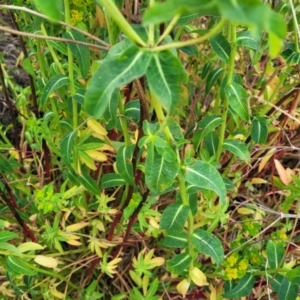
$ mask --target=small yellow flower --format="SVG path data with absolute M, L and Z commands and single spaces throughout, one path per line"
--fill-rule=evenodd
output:
M 235 264 L 238 260 L 238 256 L 233 254 L 234 255 L 229 256 L 227 259 L 227 261 L 231 267 L 235 265 Z
M 77 10 L 71 10 L 71 24 L 74 25 L 83 20 L 83 12 L 81 12 Z
M 226 275 L 229 280 L 232 280 L 237 278 L 238 276 L 238 272 L 236 268 L 232 269 L 233 268 L 226 268 Z
M 279 238 L 282 240 L 287 240 L 287 236 L 285 231 L 281 230 L 279 234 Z
M 248 265 L 248 261 L 245 259 L 244 259 L 240 261 L 239 264 L 239 270 L 244 271 L 247 269 Z

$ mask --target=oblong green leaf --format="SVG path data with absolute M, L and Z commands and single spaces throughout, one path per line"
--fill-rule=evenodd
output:
M 300 286 L 300 266 L 298 266 L 296 267 L 285 274 L 285 275 L 289 280 L 292 283 L 296 285 Z
M 177 230 L 167 230 L 167 234 L 163 243 L 164 245 L 164 246 L 172 248 L 186 248 L 188 245 L 187 241 L 188 237 L 186 232 L 181 232 Z
M 67 48 L 65 44 L 61 42 L 50 40 L 48 40 L 47 43 L 48 44 L 57 50 L 61 53 L 67 56 L 68 55 L 68 51 Z
M 163 107 L 169 112 L 172 108 L 176 107 L 177 102 L 180 98 L 181 88 L 182 83 L 187 80 L 187 75 L 179 59 L 169 51 L 162 51 L 164 52 L 154 53 L 153 55 L 148 68 L 146 72 L 146 77 L 151 90 L 160 101 Z
M 227 98 L 228 98 L 230 106 L 234 112 L 236 112 L 239 117 L 246 121 L 249 121 L 249 117 L 250 113 L 249 114 L 248 99 L 248 95 L 243 86 L 237 83 L 234 82 L 229 85 L 225 87 L 225 93 Z
M 122 147 L 118 150 L 116 158 L 116 166 L 119 174 L 125 181 L 127 183 L 131 185 L 134 185 L 133 166 L 131 161 L 135 145 L 133 145 L 129 147 Z
M 241 0 L 235 1 L 218 1 L 219 7 L 222 15 L 232 22 L 238 22 L 241 24 L 247 25 L 251 28 L 254 33 L 258 35 L 263 31 L 267 31 L 272 33 L 279 37 L 279 38 L 284 39 L 286 34 L 286 23 L 283 17 L 279 14 L 275 12 L 271 9 L 269 5 L 264 4 L 258 0 L 247 1 Z
M 98 186 L 95 181 L 94 181 L 92 177 L 91 177 L 86 173 L 82 173 L 82 176 L 78 176 L 78 180 L 82 186 L 86 188 L 87 190 L 93 194 L 98 195 L 100 194 L 100 191 Z
M 127 118 L 132 121 L 138 124 L 139 124 L 140 118 L 140 101 L 138 100 L 131 100 L 125 104 L 125 114 L 126 118 Z
M 18 237 L 19 236 L 15 233 L 10 231 L 1 231 L 0 234 L 0 243 L 7 242 L 13 239 Z
M 72 150 L 75 138 L 77 137 L 77 133 L 76 131 L 72 131 L 68 133 L 63 137 L 63 138 L 60 145 L 60 149 L 62 157 L 63 162 L 70 168 L 71 168 L 72 158 Z
M 104 60 L 92 78 L 85 96 L 85 105 L 86 111 L 98 119 L 103 115 L 107 107 L 113 92 L 118 88 L 144 75 L 148 67 L 151 56 L 150 52 L 142 51 L 135 45 L 132 45 L 124 51 L 121 56 L 109 58 Z
M 62 19 L 63 17 L 63 8 L 62 1 L 60 0 L 53 0 L 49 1 L 39 0 L 33 0 L 34 3 L 38 8 L 44 14 L 50 18 L 56 21 L 58 21 Z
M 259 42 L 258 41 L 254 36 L 254 34 L 248 31 L 243 31 L 237 35 L 236 44 L 238 46 L 243 46 L 254 50 L 258 50 L 259 46 Z
M 186 160 L 186 173 L 185 180 L 190 183 L 200 188 L 211 190 L 215 192 L 219 196 L 221 205 L 225 203 L 226 194 L 226 190 L 224 182 L 219 172 L 210 164 L 206 162 L 197 160 L 193 161 L 194 160 Z
M 182 253 L 173 257 L 170 261 L 167 262 L 168 269 L 169 269 L 171 273 L 176 274 L 182 274 L 184 271 L 190 264 L 193 258 L 186 253 Z
M 210 43 L 213 49 L 216 54 L 224 63 L 228 63 L 229 61 L 231 49 L 231 47 L 229 43 L 225 37 L 223 35 L 219 34 L 210 39 Z
M 222 68 L 218 68 L 216 69 L 211 71 L 208 75 L 206 80 L 205 93 L 208 94 L 213 86 L 220 77 L 224 71 L 224 69 Z
M 78 63 L 82 77 L 85 78 L 89 73 L 90 63 L 91 65 L 90 58 L 90 52 L 89 47 L 84 45 L 72 43 L 68 43 L 68 47 L 69 47 Z M 73 30 L 66 31 L 63 35 L 64 38 L 69 39 L 76 41 L 86 42 L 86 40 L 82 33 L 79 32 L 72 29 Z
M 284 277 L 281 283 L 281 285 L 278 294 L 278 300 L 296 300 L 298 295 L 299 289 L 300 288 L 296 285 L 292 283 L 285 277 Z
M 170 204 L 164 211 L 161 218 L 160 225 L 160 229 L 178 230 L 180 232 L 183 228 L 188 216 L 190 209 L 189 207 L 177 202 Z
M 282 244 L 280 243 L 275 243 L 271 240 L 269 240 L 267 244 L 266 251 L 267 253 L 268 263 L 271 269 L 276 269 L 280 267 L 279 263 L 280 264 L 285 252 L 285 250 Z
M 145 177 L 146 183 L 148 187 L 151 191 L 155 193 L 159 193 L 164 191 L 171 186 L 175 179 L 177 175 L 179 170 L 179 166 L 178 162 L 168 162 L 165 158 L 157 154 L 154 157 L 153 162 L 147 157 L 145 165 Z
M 211 156 L 216 155 L 218 147 L 219 142 L 219 138 L 218 134 L 214 131 L 210 132 L 209 132 L 207 136 L 206 136 L 204 140 L 204 144 L 207 150 Z
M 250 274 L 246 274 L 233 289 L 229 291 L 222 295 L 224 298 L 228 298 L 230 299 L 244 297 L 250 294 L 254 285 L 255 281 L 255 277 Z
M 22 252 L 17 248 L 13 245 L 6 242 L 2 242 L 1 244 L 0 242 L 0 249 L 3 250 L 8 250 L 10 254 L 11 253 L 14 253 L 19 256 L 22 256 Z
M 198 128 L 202 130 L 201 138 L 205 137 L 209 132 L 213 131 L 213 130 L 224 122 L 221 116 L 213 115 L 205 117 L 202 120 L 198 122 L 197 127 Z
M 105 174 L 101 179 L 101 188 L 104 189 L 112 187 L 120 186 L 125 185 L 126 182 L 125 181 L 119 174 L 113 173 L 108 173 L 110 174 Z
M 21 275 L 25 275 L 32 276 L 36 275 L 36 272 L 25 265 L 22 260 L 17 258 L 13 256 L 8 256 L 6 260 L 8 271 L 10 271 L 16 274 Z
M 273 290 L 274 291 L 278 293 L 280 289 L 281 283 L 284 277 L 283 275 L 277 273 L 275 276 L 275 277 L 270 274 L 266 274 L 267 279 L 268 277 L 268 283 L 269 281 Z
M 48 82 L 43 90 L 43 93 L 40 99 L 39 105 L 43 108 L 45 104 L 51 93 L 66 85 L 68 85 L 70 81 L 68 77 L 63 75 L 58 75 L 56 76 L 51 78 Z
M 197 13 L 201 16 L 206 15 L 219 15 L 218 7 L 216 1 L 212 0 L 201 0 L 203 1 L 195 0 L 168 0 L 162 3 L 156 2 L 152 5 L 150 9 L 147 9 L 143 17 L 143 25 L 155 24 L 165 22 L 171 20 L 175 15 L 179 15 L 188 16 Z
M 281 54 L 284 59 L 285 59 L 287 64 L 292 65 L 299 64 L 300 62 L 300 53 L 297 52 L 295 48 L 295 44 L 288 43 L 285 47 Z
M 266 143 L 267 138 L 268 134 L 268 129 L 266 120 L 262 118 L 256 117 L 255 117 L 252 122 L 251 133 L 251 137 L 254 142 L 254 143 L 262 145 Z
M 250 158 L 250 153 L 247 147 L 242 141 L 238 140 L 234 140 L 234 139 L 231 140 L 227 139 L 229 140 L 225 140 L 222 146 L 222 148 L 231 152 L 242 160 L 246 161 L 247 160 Z
M 201 229 L 196 229 L 198 230 L 195 230 L 191 237 L 191 241 L 195 248 L 201 253 L 203 253 L 213 258 L 217 265 L 219 265 L 223 262 L 224 258 L 224 253 L 223 249 L 222 244 L 218 238 L 212 234 L 206 231 Z

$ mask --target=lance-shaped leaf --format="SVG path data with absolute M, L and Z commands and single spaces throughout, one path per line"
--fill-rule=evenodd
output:
M 115 128 L 118 121 L 118 116 L 117 112 L 118 104 L 120 97 L 120 91 L 119 89 L 115 89 L 115 91 L 113 92 L 111 97 L 109 101 L 106 109 L 103 115 L 103 118 L 107 124 L 106 123 L 106 127 L 109 131 L 110 130 Z M 129 104 L 131 102 L 130 100 Z
M 175 15 L 188 15 L 198 13 L 200 14 L 197 16 L 204 15 L 218 15 L 219 12 L 216 0 L 168 0 L 162 3 L 156 2 L 152 5 L 150 9 L 147 9 L 143 17 L 143 24 L 147 25 L 155 23 L 160 23 L 171 20 Z
M 67 133 L 62 140 L 61 144 L 60 145 L 60 149 L 62 157 L 63 162 L 70 168 L 71 168 L 72 156 L 72 150 L 74 141 L 77 136 L 77 132 L 76 131 L 72 131 L 68 133 Z
M 280 287 L 284 277 L 283 275 L 277 273 L 275 276 L 272 274 L 266 274 L 267 279 L 268 277 L 268 282 L 269 282 L 272 288 L 272 290 L 278 293 L 280 289 Z
M 176 107 L 177 102 L 180 98 L 181 88 L 182 83 L 187 80 L 187 75 L 179 59 L 169 51 L 164 51 L 162 52 L 154 53 L 150 62 L 149 67 L 147 70 L 146 75 L 150 89 L 160 101 L 164 108 L 169 112 L 172 108 Z
M 229 291 L 222 295 L 224 297 L 222 298 L 227 298 L 231 299 L 244 297 L 250 294 L 255 282 L 255 278 L 254 276 L 250 274 L 246 274 L 233 289 Z
M 249 151 L 247 147 L 242 141 L 236 140 L 225 140 L 222 146 L 222 148 L 231 152 L 242 160 L 247 161 L 245 160 L 249 159 L 250 155 Z
M 18 237 L 19 236 L 15 233 L 10 231 L 3 231 L 1 232 L 0 233 L 0 243 L 7 242 L 13 239 Z
M 290 280 L 290 282 L 299 286 L 300 284 L 300 267 L 298 264 L 298 266 L 288 272 L 287 272 L 285 276 Z
M 104 174 L 102 178 L 101 179 L 101 188 L 104 189 L 112 187 L 120 186 L 125 185 L 126 182 L 125 181 L 119 174 L 111 173 L 109 174 Z
M 243 46 L 254 50 L 258 50 L 259 46 L 259 42 L 258 41 L 255 37 L 254 34 L 248 31 L 243 31 L 237 35 L 236 44 L 238 46 Z
M 208 94 L 213 86 L 220 77 L 222 74 L 224 70 L 223 68 L 217 68 L 209 73 L 206 82 L 205 93 Z
M 268 133 L 268 129 L 266 120 L 263 118 L 255 117 L 252 122 L 251 135 L 251 137 L 256 144 L 261 144 L 261 145 L 266 143 Z
M 193 258 L 186 253 L 182 253 L 173 257 L 170 261 L 167 262 L 167 265 L 170 271 L 175 274 L 182 274 L 185 269 L 189 266 Z
M 180 232 L 183 228 L 188 216 L 190 209 L 189 207 L 177 202 L 175 202 L 168 206 L 163 212 L 160 224 L 160 229 L 168 229 L 177 230 Z
M 298 295 L 299 287 L 296 285 L 292 283 L 285 277 L 284 277 L 281 283 L 281 285 L 278 294 L 278 299 L 281 300 L 296 300 Z
M 15 257 L 16 256 L 8 256 L 6 260 L 7 268 L 9 272 L 12 272 L 18 275 L 25 275 L 32 276 L 36 275 L 36 272 L 28 267 L 27 264 L 20 259 Z
M 164 241 L 164 246 L 172 248 L 186 248 L 188 244 L 187 243 L 187 239 L 188 237 L 186 232 L 181 232 L 177 230 L 168 230 L 167 233 L 166 237 Z
M 131 185 L 134 185 L 133 166 L 131 161 L 135 145 L 133 145 L 129 147 L 122 147 L 118 150 L 116 160 L 116 164 L 118 171 L 120 175 L 125 181 L 127 183 Z
M 147 158 L 145 165 L 145 175 L 146 183 L 148 187 L 151 191 L 155 193 L 159 193 L 164 191 L 171 186 L 175 179 L 178 173 L 179 169 L 179 164 L 176 162 L 168 162 L 164 157 L 159 155 L 158 156 L 157 152 L 152 161 Z
M 271 240 L 269 240 L 267 245 L 266 252 L 267 250 L 268 263 L 271 269 L 276 269 L 280 267 L 279 265 L 284 255 L 285 250 L 282 244 L 280 243 L 275 243 Z
M 286 23 L 283 17 L 279 14 L 275 12 L 271 9 L 269 5 L 264 4 L 259 0 L 246 1 L 244 0 L 232 0 L 224 1 L 220 0 L 218 3 L 222 15 L 232 22 L 235 21 L 245 25 L 251 26 L 251 27 L 255 34 L 258 34 L 262 31 L 267 31 L 275 35 L 279 38 L 284 39 L 286 32 Z
M 246 121 L 250 120 L 249 119 L 249 115 L 248 99 L 248 95 L 243 86 L 237 83 L 234 82 L 229 85 L 225 87 L 225 93 L 227 98 L 228 98 L 230 106 L 235 113 L 241 118 Z
M 219 142 L 219 138 L 218 134 L 214 131 L 210 132 L 209 132 L 207 136 L 206 136 L 204 140 L 204 144 L 206 148 L 211 156 L 216 155 Z
M 88 46 L 76 44 L 74 43 L 68 43 L 68 46 L 72 52 L 75 58 L 76 59 L 77 59 L 82 77 L 84 78 L 88 75 L 89 71 L 90 63 L 90 51 Z M 86 42 L 86 40 L 83 34 L 79 33 L 79 32 L 72 29 L 73 30 L 66 31 L 63 35 L 64 38 L 73 40 L 78 41 Z
M 127 118 L 138 124 L 140 119 L 140 101 L 138 100 L 131 100 L 125 104 L 125 114 L 126 118 Z
M 98 186 L 91 176 L 86 173 L 84 172 L 83 171 L 82 176 L 78 176 L 78 180 L 87 190 L 93 194 L 98 195 L 100 194 L 100 191 Z
M 43 89 L 43 93 L 40 99 L 39 105 L 43 108 L 45 104 L 47 99 L 48 99 L 51 94 L 51 93 L 68 84 L 69 84 L 70 81 L 68 77 L 63 75 L 57 75 L 49 80 L 45 87 Z
M 48 44 L 57 50 L 61 53 L 67 56 L 68 54 L 67 46 L 62 42 L 54 41 L 50 40 L 46 42 L 48 43 L 46 44 Z
M 201 253 L 203 253 L 213 258 L 217 265 L 220 265 L 224 259 L 224 253 L 222 245 L 220 241 L 217 237 L 210 233 L 206 231 L 201 229 L 197 229 L 193 234 L 191 238 L 191 241 L 196 249 Z
M 210 41 L 211 45 L 214 51 L 217 55 L 224 63 L 228 63 L 229 61 L 231 49 L 230 45 L 226 38 L 223 35 L 219 34 L 210 39 Z
M 135 79 L 144 75 L 148 67 L 150 61 L 151 55 L 149 52 L 141 51 L 137 46 L 133 45 L 128 48 L 119 57 L 113 56 L 110 60 L 110 58 L 104 60 L 92 78 L 86 93 L 85 105 L 87 112 L 94 116 L 95 118 L 99 118 L 104 114 L 112 95 L 116 88 L 119 88 Z
M 287 64 L 291 65 L 298 64 L 300 63 L 300 53 L 298 53 L 296 49 L 295 44 L 289 43 L 285 45 L 285 48 L 281 54 L 284 59 L 285 59 Z
M 0 244 L 0 248 L 1 250 L 5 250 L 9 252 L 7 253 L 16 254 L 18 256 L 22 256 L 22 252 L 17 248 L 13 245 L 9 243 L 5 242 L 1 243 Z
M 38 8 L 41 12 L 50 18 L 56 21 L 58 21 L 62 19 L 63 15 L 62 13 L 63 9 L 62 1 L 60 0 L 45 1 L 41 0 L 33 0 L 34 3 Z
M 198 127 L 201 131 L 202 129 L 201 139 L 207 135 L 208 133 L 212 131 L 221 124 L 223 123 L 223 119 L 219 116 L 215 115 L 211 115 L 211 116 L 204 117 L 201 121 L 198 122 L 197 129 Z
M 194 160 L 186 160 L 186 173 L 185 180 L 190 183 L 200 188 L 211 190 L 215 192 L 220 198 L 221 204 L 225 204 L 226 190 L 224 182 L 219 172 L 210 164 L 206 162 L 197 160 L 193 161 Z

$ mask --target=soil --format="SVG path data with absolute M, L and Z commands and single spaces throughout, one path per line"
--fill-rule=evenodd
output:
M 20 41 L 18 36 L 7 33 L 3 31 L 0 31 L 0 60 L 5 81 L 8 79 L 13 82 L 14 85 L 17 84 L 22 87 L 25 87 L 29 85 L 29 77 L 27 73 L 18 65 L 18 58 L 21 53 Z M 2 126 L 2 130 L 4 130 L 14 121 L 12 120 L 17 118 L 17 111 L 15 108 L 15 102 L 10 91 L 8 86 L 6 86 L 9 95 L 9 99 L 5 96 L 4 89 L 0 81 L 0 122 Z M 7 27 L 14 28 L 11 14 L 9 12 L 5 13 L 2 11 L 0 11 L 0 22 L 1 26 Z M 16 140 L 12 131 L 13 130 L 8 130 L 6 135 L 13 144 L 14 146 Z M 8 73 L 8 78 L 4 75 Z

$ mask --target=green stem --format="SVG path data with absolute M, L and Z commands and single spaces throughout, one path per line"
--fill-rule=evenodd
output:
M 176 43 L 180 38 L 182 33 L 185 27 L 184 25 L 180 25 L 176 33 L 174 40 Z
M 65 278 L 65 276 L 58 274 L 58 273 L 47 270 L 41 269 L 35 266 L 34 264 L 26 262 L 25 260 L 22 260 L 22 264 L 23 264 L 30 269 L 35 271 L 38 273 L 40 273 L 48 275 L 52 277 L 60 279 L 62 281 L 64 281 L 73 288 L 77 290 L 79 288 Z M 3 255 L 7 256 L 12 255 L 17 257 L 20 255 L 10 252 L 4 251 L 0 251 L 0 254 Z M 36 255 L 34 255 L 22 254 L 22 257 L 26 258 L 30 258 L 32 259 L 36 257 Z M 62 255 L 61 253 L 60 255 Z M 52 256 L 53 258 L 53 255 Z
M 270 97 L 267 102 L 275 104 L 274 103 L 274 98 L 279 95 L 278 94 L 279 89 L 283 87 L 282 86 L 288 76 L 287 74 L 290 74 L 287 72 L 279 75 L 279 81 L 276 85 L 273 91 L 271 96 Z M 261 112 L 260 113 L 263 117 L 269 109 L 270 109 L 268 105 L 265 105 L 265 106 Z
M 292 0 L 289 0 L 291 9 L 292 11 L 293 22 L 293 26 L 295 38 L 295 48 L 296 52 L 300 52 L 299 45 L 299 39 L 300 35 L 298 23 L 296 13 L 293 2 Z
M 175 15 L 172 20 L 167 27 L 163 33 L 160 37 L 158 42 L 155 44 L 157 45 L 161 43 L 169 34 L 172 30 L 174 26 L 175 26 L 177 22 L 180 17 L 179 13 L 178 15 Z
M 121 13 L 115 4 L 112 0 L 96 0 L 97 4 L 104 7 L 111 17 L 120 28 L 130 40 L 137 44 L 142 46 L 146 46 L 146 44 L 130 25 Z
M 65 282 L 70 286 L 76 290 L 78 290 L 78 286 L 75 285 L 67 279 L 66 278 L 66 277 L 55 272 L 50 271 L 39 268 L 35 266 L 31 263 L 25 262 L 27 261 L 22 260 L 22 264 L 23 264 L 29 268 L 30 269 L 35 271 L 39 273 L 45 274 L 55 278 L 60 279 L 60 280 Z
M 73 117 L 73 127 L 75 130 L 78 126 L 78 114 L 77 103 L 74 98 L 75 92 L 74 78 L 73 61 L 73 54 L 69 46 L 68 49 L 68 73 L 70 81 L 70 91 L 72 99 Z M 64 0 L 65 14 L 65 22 L 69 24 L 71 24 L 70 11 L 69 0 Z M 66 30 L 68 31 L 71 29 L 67 28 Z
M 58 68 L 61 73 L 62 74 L 64 75 L 65 73 L 57 56 L 53 48 L 47 40 L 46 39 L 46 43 L 51 54 L 53 59 L 56 64 Z M 44 25 L 45 24 L 41 23 L 41 30 L 44 36 L 48 36 Z
M 230 24 L 231 30 L 227 33 L 231 35 L 231 48 L 230 59 L 228 69 L 227 85 L 231 83 L 233 79 L 235 65 L 236 45 L 236 25 L 234 24 Z M 219 140 L 219 142 L 216 156 L 216 160 L 219 161 L 222 151 L 222 146 L 224 141 L 227 122 L 226 123 L 227 118 L 229 105 L 228 99 L 229 98 L 225 97 L 224 102 L 223 112 L 222 116 L 223 122 L 220 129 Z
M 161 105 L 156 97 L 152 92 L 151 95 L 151 100 L 152 104 L 157 116 L 158 121 L 168 141 L 171 142 L 173 141 L 173 137 L 168 126 L 166 124 L 166 119 L 164 114 L 163 109 Z
M 150 24 L 149 27 L 148 41 L 148 45 L 151 47 L 153 47 L 155 38 L 155 26 L 154 24 Z M 149 3 L 149 7 L 151 7 L 155 4 L 155 0 L 150 0 Z
M 41 77 L 45 79 L 46 78 L 47 78 L 45 71 L 44 64 L 44 59 L 42 55 L 41 54 L 41 41 L 39 40 L 38 39 L 36 43 L 37 47 L 36 56 L 38 61 L 40 73 L 41 73 Z
M 185 46 L 192 45 L 196 44 L 201 43 L 206 40 L 211 38 L 219 32 L 220 32 L 226 21 L 223 17 L 218 24 L 206 34 L 199 38 L 181 42 L 176 42 L 169 44 L 162 45 L 149 50 L 149 51 L 154 52 L 158 52 L 170 49 L 183 47 Z
M 125 116 L 125 112 L 124 107 L 122 100 L 122 99 L 121 95 L 119 98 L 118 109 L 119 107 L 119 112 L 121 116 L 120 118 L 122 129 L 124 135 L 124 139 L 125 145 L 126 147 L 130 146 L 130 138 L 128 132 L 128 126 L 127 119 L 123 116 Z

